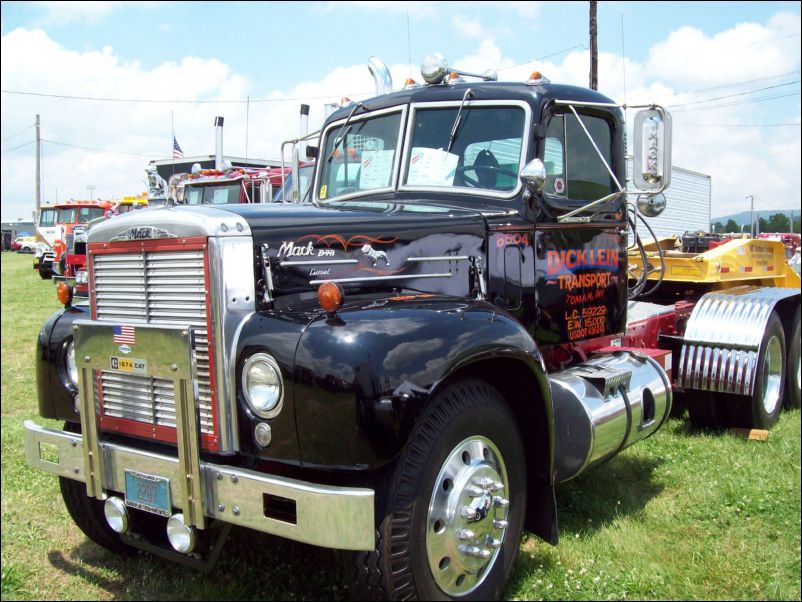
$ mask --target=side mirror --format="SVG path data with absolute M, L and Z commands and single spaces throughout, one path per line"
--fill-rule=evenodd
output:
M 640 214 L 646 217 L 652 218 L 657 217 L 662 214 L 666 207 L 667 203 L 665 195 L 661 193 L 656 194 L 644 194 L 638 196 L 636 205 Z
M 671 117 L 669 113 L 660 107 L 640 111 L 636 114 L 634 124 L 634 148 L 633 181 L 636 187 L 640 190 L 655 194 L 663 191 L 670 185 L 671 175 Z
M 546 178 L 546 170 L 543 162 L 539 159 L 534 159 L 524 166 L 520 172 L 519 177 L 524 186 L 536 194 L 540 195 L 545 184 Z
M 308 145 L 306 148 L 306 157 L 309 159 L 317 159 L 319 155 L 319 148 L 315 146 Z

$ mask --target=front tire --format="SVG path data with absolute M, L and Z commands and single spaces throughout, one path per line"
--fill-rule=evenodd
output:
M 525 460 L 522 440 L 514 417 L 499 391 L 483 381 L 465 379 L 447 386 L 422 413 L 397 463 L 386 494 L 378 504 L 377 548 L 372 552 L 353 554 L 351 597 L 359 599 L 443 599 L 492 600 L 500 596 L 512 570 L 521 538 L 526 500 Z

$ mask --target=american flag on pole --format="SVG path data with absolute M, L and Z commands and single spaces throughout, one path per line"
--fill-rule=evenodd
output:
M 176 159 L 183 158 L 184 156 L 183 152 L 174 135 L 173 138 L 173 158 Z
M 113 340 L 115 344 L 125 344 L 134 345 L 136 341 L 135 338 L 135 329 L 133 326 L 117 325 L 113 327 Z

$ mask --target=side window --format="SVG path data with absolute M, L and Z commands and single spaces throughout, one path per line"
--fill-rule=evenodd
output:
M 602 160 L 582 127 L 573 113 L 553 116 L 547 128 L 543 159 L 547 175 L 545 192 L 562 196 L 570 200 L 587 201 L 601 198 L 611 193 L 616 187 Z M 610 125 L 603 118 L 579 114 L 582 121 L 607 164 L 612 166 L 612 139 Z

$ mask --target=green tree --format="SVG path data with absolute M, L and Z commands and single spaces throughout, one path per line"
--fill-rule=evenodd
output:
M 769 232 L 780 233 L 788 232 L 790 229 L 790 221 L 787 215 L 780 213 L 770 216 L 768 223 Z
M 718 221 L 711 224 L 712 228 L 715 233 L 721 233 L 725 231 L 724 226 L 721 222 Z
M 736 233 L 740 232 L 740 228 L 734 220 L 730 218 L 727 222 L 723 229 L 724 232 L 731 233 Z

